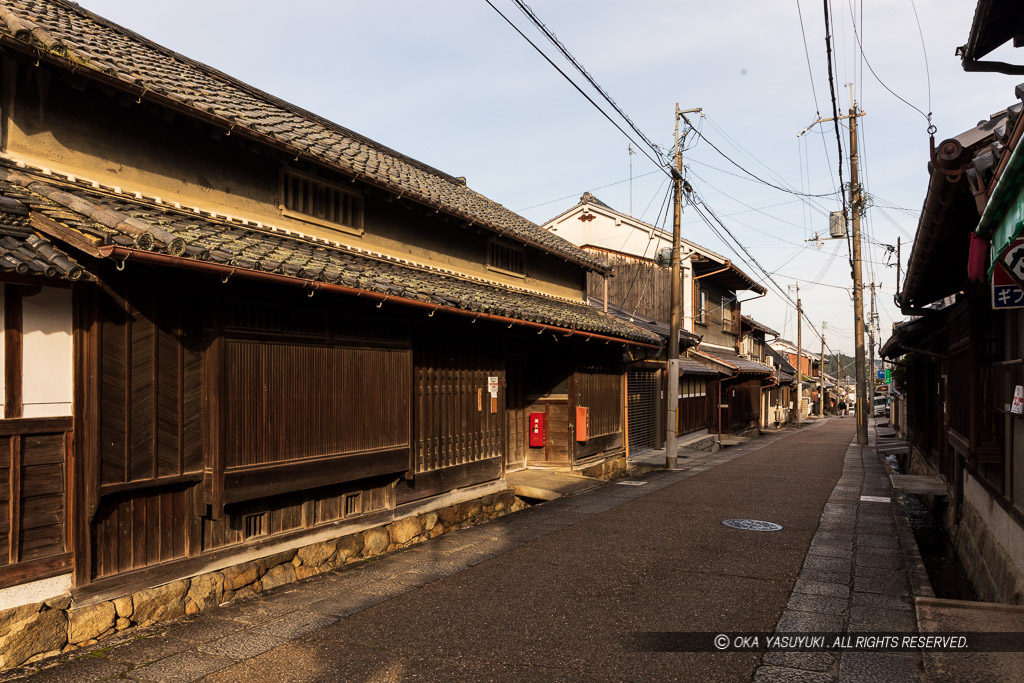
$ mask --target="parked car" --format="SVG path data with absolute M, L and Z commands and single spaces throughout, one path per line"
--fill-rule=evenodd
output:
M 873 416 L 888 416 L 889 414 L 888 396 L 875 396 L 873 408 Z

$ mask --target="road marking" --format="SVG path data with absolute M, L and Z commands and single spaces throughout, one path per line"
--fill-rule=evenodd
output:
M 866 502 L 891 503 L 891 499 L 889 497 L 869 496 L 861 496 L 859 501 Z

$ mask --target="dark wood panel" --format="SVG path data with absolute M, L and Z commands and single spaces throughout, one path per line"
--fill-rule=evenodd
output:
M 130 374 L 128 398 L 129 422 L 129 446 L 128 459 L 130 480 L 151 478 L 156 475 L 154 452 L 155 392 L 155 325 L 152 318 L 153 313 L 150 309 L 147 316 L 138 311 L 132 317 L 130 327 Z
M 225 345 L 227 394 L 224 408 L 226 428 L 225 468 L 257 465 L 384 448 L 408 447 L 409 436 L 411 371 L 409 352 L 405 350 L 232 340 Z
M 101 462 L 100 475 L 101 483 L 116 483 L 126 481 L 126 447 L 128 388 L 128 321 L 126 312 L 111 296 L 105 296 L 102 301 L 101 312 L 99 357 L 100 433 L 99 445 Z
M 23 341 L 22 318 L 22 297 L 19 284 L 4 284 L 4 376 L 5 380 L 4 393 L 4 418 L 18 418 L 22 417 L 23 386 Z
M 353 454 L 313 460 L 303 460 L 227 471 L 224 476 L 224 495 L 225 503 L 242 501 L 338 483 L 403 472 L 408 468 L 409 451 L 406 447 L 359 454 Z
M 64 464 L 65 434 L 61 432 L 52 434 L 27 434 L 22 438 L 23 450 L 22 462 L 23 466 L 55 464 Z
M 48 578 L 70 571 L 72 560 L 71 552 L 36 560 L 0 567 L 0 589 L 31 581 Z
M 26 529 L 21 532 L 19 557 L 21 562 L 29 561 L 59 554 L 64 552 L 64 537 L 62 525 L 51 525 Z
M 424 473 L 417 474 L 414 480 L 400 483 L 397 493 L 397 504 L 402 504 L 460 488 L 495 480 L 502 476 L 502 465 L 501 458 L 487 459 Z
M 62 462 L 57 464 L 25 466 L 21 467 L 21 488 L 23 497 L 28 497 L 55 494 L 64 494 L 64 466 Z
M 503 456 L 505 448 L 505 419 L 504 365 L 495 351 L 469 347 L 449 347 L 442 349 L 427 344 L 415 350 L 415 371 L 416 385 L 414 434 L 415 454 L 413 465 L 416 474 L 428 472 Z M 493 402 L 487 387 L 490 376 L 498 379 L 497 400 Z
M 25 418 L 0 420 L 0 437 L 18 434 L 42 434 L 71 431 L 73 421 L 72 417 L 55 417 L 53 418 Z

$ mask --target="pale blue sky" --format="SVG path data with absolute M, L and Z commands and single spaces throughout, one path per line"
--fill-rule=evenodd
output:
M 540 223 L 574 204 L 583 191 L 592 190 L 609 205 L 656 223 L 666 193 L 665 178 L 641 153 L 632 157 L 634 181 L 630 190 L 629 142 L 482 0 L 364 2 L 184 0 L 169 3 L 128 0 L 81 0 L 82 5 L 147 37 L 452 174 L 466 176 L 470 187 Z M 734 159 L 760 176 L 817 194 L 834 190 L 837 143 L 830 123 L 797 140 L 796 134 L 817 117 L 796 0 L 723 0 L 712 2 L 535 0 L 529 5 L 648 136 L 666 147 L 672 143 L 673 105 L 704 108 L 703 134 Z M 887 85 L 925 112 L 929 111 L 924 60 L 911 0 L 832 0 L 840 108 L 850 107 L 846 82 L 855 81 L 856 96 L 865 111 L 861 152 L 868 188 L 880 203 L 912 210 L 870 209 L 866 227 L 873 241 L 890 244 L 903 237 L 905 263 L 927 184 L 927 121 L 884 90 L 861 64 L 851 26 L 851 8 L 863 13 L 862 43 L 868 60 Z M 826 320 L 828 345 L 852 354 L 852 300 L 842 288 L 850 284 L 845 242 L 826 241 L 821 251 L 803 240 L 815 231 L 827 232 L 826 211 L 840 208 L 832 198 L 813 200 L 813 207 L 793 196 L 748 180 L 708 145 L 691 135 L 685 158 L 693 186 L 783 287 L 799 278 L 824 284 L 800 283 L 806 314 L 817 325 Z M 939 140 L 950 137 L 1014 102 L 1012 76 L 963 73 L 953 50 L 966 41 L 975 3 L 968 0 L 916 0 L 931 70 L 931 106 Z M 821 2 L 800 0 L 820 113 L 831 117 Z M 882 338 L 899 316 L 893 301 L 895 269 L 886 267 L 883 249 L 873 246 L 865 279 L 883 283 L 879 296 Z M 744 312 L 795 338 L 794 315 L 776 295 L 744 305 Z M 733 253 L 688 210 L 683 219 L 684 236 L 728 256 Z M 491 0 L 551 55 L 552 49 L 509 0 Z M 1005 50 L 1008 59 L 1024 62 L 1024 50 Z M 805 345 L 818 346 L 805 328 Z M 757 280 L 755 268 L 740 265 Z

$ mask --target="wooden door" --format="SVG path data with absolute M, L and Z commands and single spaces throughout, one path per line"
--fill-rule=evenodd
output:
M 521 469 L 525 467 L 528 433 L 525 393 L 523 374 L 523 356 L 509 356 L 506 360 L 505 393 L 506 417 L 507 426 L 506 431 L 506 448 L 504 469 L 508 471 Z

